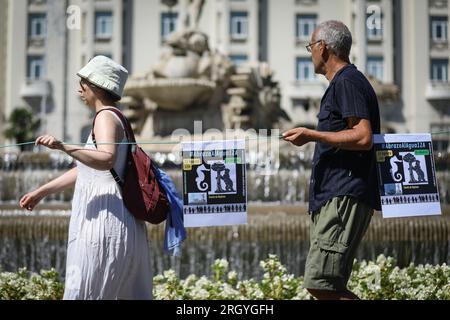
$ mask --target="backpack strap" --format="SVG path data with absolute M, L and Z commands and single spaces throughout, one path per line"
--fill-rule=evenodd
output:
M 129 142 L 136 142 L 135 137 L 133 131 L 129 122 L 125 117 L 120 110 L 119 110 L 115 108 L 105 108 L 97 112 L 93 120 L 92 131 L 92 139 L 95 146 L 97 149 L 97 147 L 94 130 L 95 122 L 96 118 L 99 114 L 101 112 L 107 110 L 114 112 L 119 118 L 121 121 L 125 130 L 126 137 Z M 117 173 L 113 167 L 110 171 L 114 179 L 119 185 L 122 189 L 124 183 L 120 177 Z M 131 151 L 132 144 L 128 149 L 128 153 L 132 152 Z
M 118 116 L 122 123 L 125 130 L 125 133 L 127 138 L 129 142 L 136 142 L 135 136 L 129 122 L 125 117 L 121 111 L 116 108 L 104 108 L 97 112 L 93 120 L 93 124 L 92 127 L 94 128 L 95 124 L 96 117 L 103 111 L 107 111 L 106 110 L 110 111 L 114 113 Z M 92 135 L 94 140 L 95 138 L 94 130 L 92 130 Z

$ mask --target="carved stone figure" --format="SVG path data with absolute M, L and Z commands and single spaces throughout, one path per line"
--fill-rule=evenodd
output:
M 145 76 L 130 76 L 125 89 L 124 105 L 128 107 L 125 112 L 138 136 L 150 137 L 155 135 L 168 136 L 175 130 L 181 127 L 193 132 L 193 121 L 202 121 L 203 129 L 224 129 L 271 128 L 283 114 L 280 107 L 280 93 L 278 83 L 272 80 L 273 72 L 266 63 L 255 62 L 252 66 L 242 71 L 225 55 L 217 50 L 210 48 L 207 35 L 198 28 L 205 0 L 162 0 L 167 6 L 172 7 L 179 3 L 179 17 L 176 31 L 167 36 L 165 44 L 168 49 Z
M 191 30 L 197 30 L 204 3 L 204 0 L 181 0 L 181 7 L 178 27 L 177 28 L 178 31 Z

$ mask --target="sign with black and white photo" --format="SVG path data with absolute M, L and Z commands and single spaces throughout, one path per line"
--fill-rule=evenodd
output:
M 245 158 L 245 140 L 229 141 L 199 141 L 182 143 L 184 220 L 185 227 L 215 226 L 247 224 L 247 200 Z
M 383 217 L 387 218 L 396 217 L 424 216 L 429 215 L 441 215 L 441 209 L 432 148 L 431 134 L 382 134 L 380 135 L 374 135 L 374 145 L 377 163 L 377 171 L 381 200 Z

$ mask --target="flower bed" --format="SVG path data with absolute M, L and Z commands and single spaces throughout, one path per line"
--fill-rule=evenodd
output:
M 277 256 L 269 255 L 268 259 L 261 261 L 260 265 L 264 271 L 264 275 L 260 281 L 253 279 L 239 281 L 237 273 L 229 270 L 227 261 L 222 259 L 216 260 L 212 267 L 213 274 L 210 278 L 191 275 L 184 279 L 179 279 L 173 270 L 169 270 L 160 275 L 154 276 L 154 299 L 182 299 L 186 300 L 201 299 L 228 299 L 232 300 L 243 299 L 313 299 L 303 287 L 303 278 L 288 273 L 286 269 L 280 262 Z M 393 258 L 380 255 L 375 262 L 355 261 L 351 278 L 348 285 L 349 289 L 363 299 L 450 299 L 450 267 L 445 264 L 433 266 L 429 265 L 411 265 L 403 270 L 397 267 Z M 59 276 L 55 270 L 43 271 L 39 274 L 31 273 L 24 269 L 20 269 L 17 273 L 4 272 L 0 274 L 0 299 L 62 299 L 63 285 L 59 280 Z

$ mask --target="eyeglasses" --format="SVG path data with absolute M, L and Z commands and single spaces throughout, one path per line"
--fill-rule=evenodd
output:
M 305 46 L 308 52 L 311 52 L 312 50 L 312 46 L 322 41 L 323 40 L 318 40 L 318 41 L 311 43 L 309 43 L 309 44 Z

